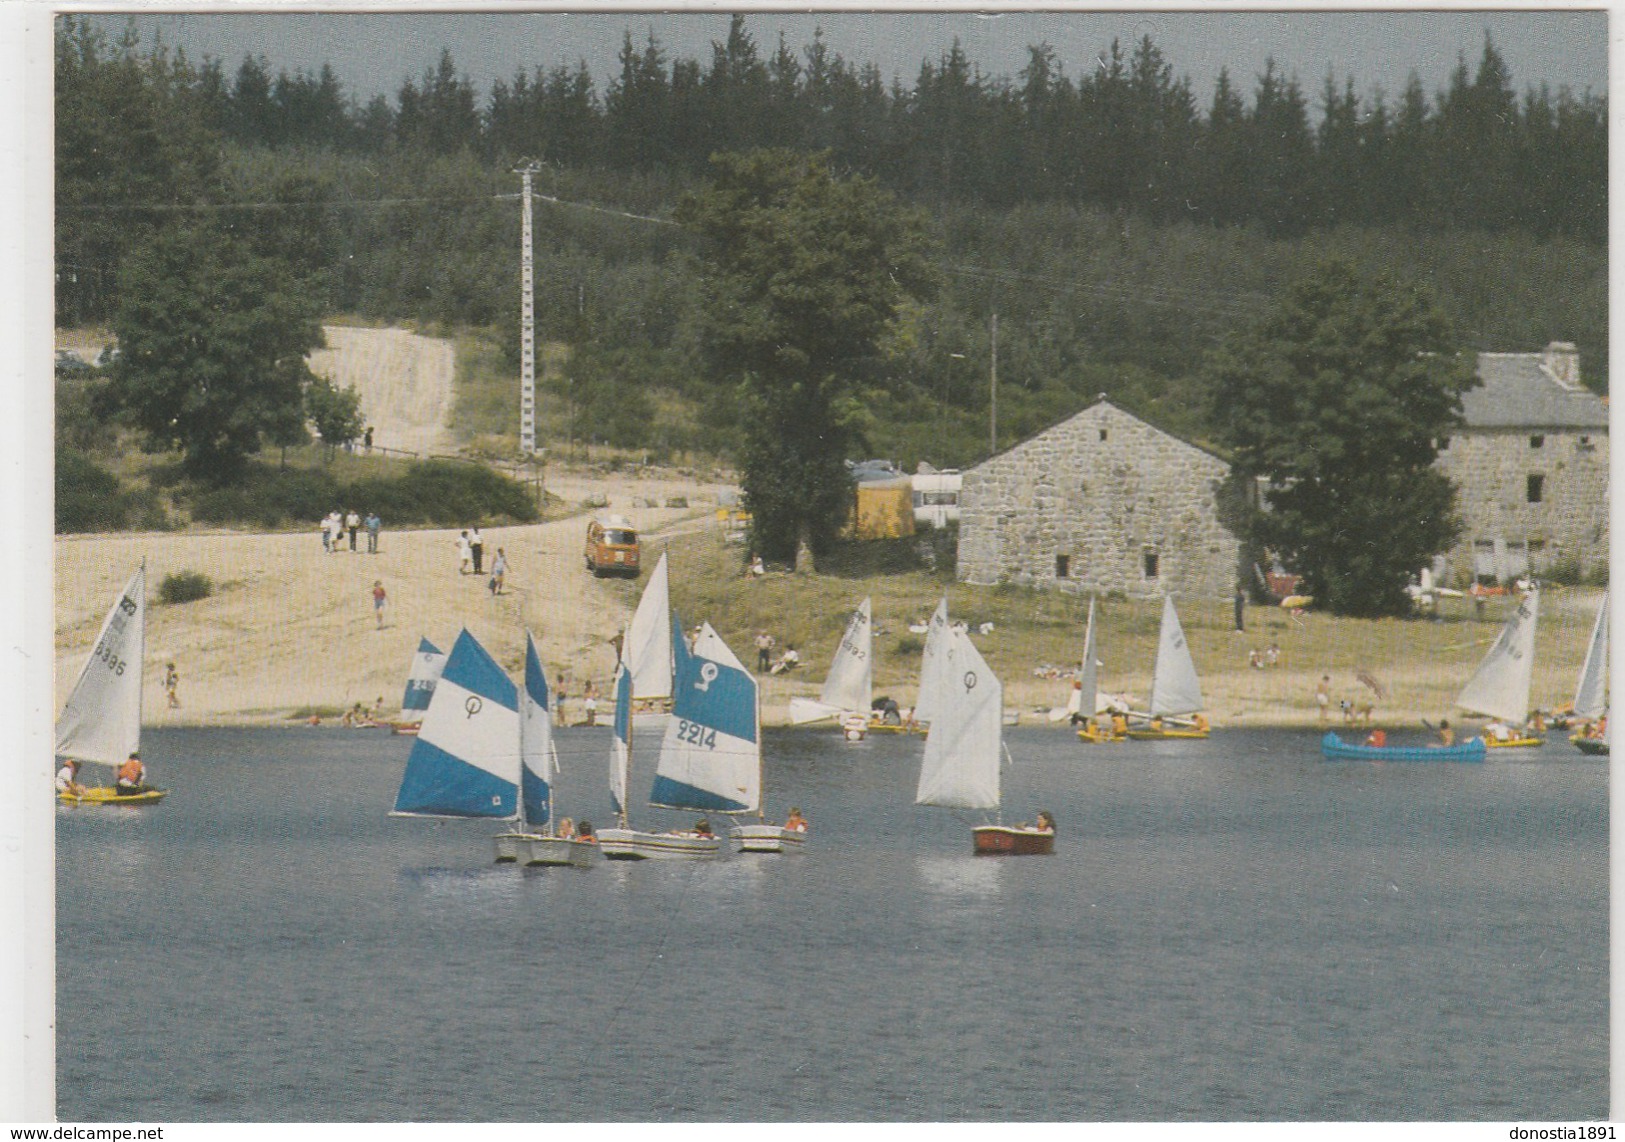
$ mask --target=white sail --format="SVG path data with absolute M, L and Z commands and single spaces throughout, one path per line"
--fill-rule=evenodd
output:
M 916 803 L 958 808 L 987 809 L 998 808 L 1000 796 L 999 776 L 1002 747 L 1002 686 L 964 631 L 950 628 L 945 666 L 933 676 L 935 717 L 927 736 L 916 794 Z
M 635 699 L 663 699 L 672 696 L 672 634 L 667 557 L 662 553 L 643 593 L 625 637 L 622 656 L 632 671 L 632 694 Z
M 1495 643 L 1457 699 L 1457 704 L 1463 709 L 1520 725 L 1527 717 L 1538 606 L 1538 592 L 1530 591 L 1508 619 Z
M 1171 597 L 1165 595 L 1157 658 L 1154 667 L 1149 712 L 1154 716 L 1179 715 L 1194 713 L 1204 708 L 1198 676 Z
M 144 652 L 145 566 L 137 570 L 107 614 L 92 651 L 80 673 L 56 725 L 56 753 L 79 760 L 117 766 L 139 749 Z
M 521 812 L 522 820 L 532 825 L 543 825 L 552 818 L 552 792 L 559 774 L 556 744 L 554 739 L 550 692 L 533 638 L 527 629 L 524 684 L 520 692 Z
M 425 638 L 420 637 L 420 642 L 411 664 L 401 707 L 403 711 L 422 711 L 427 709 L 435 686 L 443 670 L 446 655 Z
M 868 713 L 872 698 L 872 640 L 871 599 L 866 597 L 850 619 L 820 693 L 819 701 L 824 705 L 838 710 Z
M 674 674 L 673 712 L 661 745 L 650 802 L 664 807 L 722 812 L 752 812 L 760 807 L 761 775 L 757 681 L 724 644 L 716 657 L 707 656 L 708 649 L 715 653 L 721 638 L 705 623 L 691 652 L 679 655 Z
M 1596 618 L 1573 702 L 1573 712 L 1576 717 L 1592 720 L 1599 718 L 1607 708 L 1607 685 L 1609 644 L 1608 621 L 1609 612 L 1608 597 L 1605 593 Z
M 941 687 L 933 683 L 933 672 L 941 669 L 946 653 L 949 628 L 947 599 L 946 594 L 933 613 L 928 626 L 922 659 L 919 696 L 914 709 L 915 722 L 929 724 L 934 714 L 933 705 Z
M 1074 689 L 1072 700 L 1069 704 L 1069 711 L 1091 718 L 1097 711 L 1098 667 L 1094 627 L 1095 599 L 1091 597 L 1086 628 L 1085 641 L 1078 679 L 1080 685 Z

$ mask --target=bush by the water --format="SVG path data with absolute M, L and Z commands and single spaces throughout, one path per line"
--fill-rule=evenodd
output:
M 246 523 L 272 528 L 300 522 L 314 524 L 332 510 L 376 512 L 388 526 L 423 524 L 446 526 L 501 519 L 524 523 L 538 519 L 538 508 L 524 485 L 483 466 L 449 461 L 425 461 L 414 464 L 400 477 L 364 477 L 345 484 L 320 468 L 272 469 L 255 465 L 239 485 L 200 492 L 190 500 L 192 519 L 215 524 Z
M 160 586 L 159 598 L 162 603 L 169 605 L 180 604 L 206 598 L 212 593 L 212 583 L 205 574 L 192 571 L 184 571 L 166 575 Z
M 55 472 L 55 529 L 57 533 L 110 531 L 124 528 L 127 518 L 127 509 L 119 479 L 83 454 L 73 450 L 63 449 L 57 454 Z

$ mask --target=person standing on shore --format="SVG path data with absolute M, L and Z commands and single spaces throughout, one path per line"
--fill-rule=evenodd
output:
M 493 596 L 502 594 L 507 566 L 504 549 L 499 547 L 492 565 L 489 583 L 489 589 Z
M 368 553 L 376 554 L 378 550 L 378 540 L 381 527 L 381 520 L 376 511 L 370 511 L 367 516 L 364 525 L 367 531 L 368 539 Z
M 758 672 L 768 672 L 771 667 L 771 653 L 775 643 L 774 638 L 764 630 L 760 630 L 755 641 L 758 654 Z
M 469 542 L 474 574 L 478 575 L 484 573 L 482 569 L 483 549 L 483 538 L 477 526 L 469 534 Z
M 1324 725 L 1328 719 L 1330 702 L 1330 691 L 1329 676 L 1323 675 L 1316 691 L 1316 700 L 1318 707 L 1320 724 Z
M 348 513 L 345 520 L 345 525 L 348 533 L 349 549 L 351 553 L 355 553 L 357 549 L 356 541 L 361 522 L 359 514 L 352 508 Z
M 464 529 L 456 541 L 459 561 L 459 574 L 468 574 L 472 563 L 472 557 L 468 530 Z
M 375 614 L 378 629 L 382 629 L 385 604 L 387 600 L 387 593 L 380 579 L 375 581 L 372 591 L 372 595 Z
M 180 705 L 178 698 L 178 685 L 179 677 L 174 663 L 169 661 L 166 665 L 164 684 L 167 697 L 168 707 L 172 709 L 178 709 Z

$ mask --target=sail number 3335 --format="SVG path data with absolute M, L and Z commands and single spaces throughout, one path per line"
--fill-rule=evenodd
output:
M 679 741 L 714 750 L 716 746 L 716 730 L 681 718 L 678 723 L 678 731 L 677 736 Z
M 104 643 L 98 647 L 95 653 L 97 659 L 103 663 L 116 674 L 122 676 L 126 667 L 126 661 L 115 654 L 112 647 Z

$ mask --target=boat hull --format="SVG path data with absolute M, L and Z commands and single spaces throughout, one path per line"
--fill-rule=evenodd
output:
M 1045 855 L 1053 853 L 1055 836 L 1053 831 L 1047 832 L 1003 826 L 981 826 L 973 829 L 973 847 L 975 855 Z
M 527 865 L 559 867 L 570 866 L 588 868 L 599 858 L 598 846 L 592 842 L 554 836 L 532 836 L 527 843 L 524 861 Z
M 664 860 L 701 859 L 718 856 L 721 852 L 721 840 L 716 837 L 703 837 L 666 833 L 652 833 L 629 829 L 607 828 L 598 830 L 599 848 L 604 858 L 610 860 L 638 860 L 651 859 Z
M 763 824 L 734 826 L 729 829 L 728 837 L 732 852 L 770 853 L 797 853 L 802 851 L 806 835 L 804 831 L 788 829 L 781 826 Z
M 1610 752 L 1609 741 L 1605 738 L 1593 738 L 1580 735 L 1575 735 L 1568 740 L 1582 753 L 1593 756 L 1609 756 Z
M 1491 736 L 1483 738 L 1487 748 L 1530 748 L 1544 745 L 1546 740 L 1542 737 L 1510 737 L 1502 740 Z
M 1126 735 L 1128 739 L 1137 741 L 1156 740 L 1178 740 L 1187 739 L 1204 740 L 1209 737 L 1209 731 L 1190 729 L 1164 729 L 1160 730 L 1142 729 L 1130 729 Z
M 86 788 L 82 796 L 66 792 L 58 792 L 58 800 L 66 804 L 115 804 L 129 806 L 152 804 L 167 796 L 168 790 L 150 789 L 138 794 L 119 795 L 113 787 L 98 786 Z
M 1078 740 L 1088 743 L 1097 744 L 1122 742 L 1127 739 L 1122 735 L 1116 734 L 1109 731 L 1099 732 L 1089 729 L 1081 729 L 1077 731 Z
M 421 722 L 415 722 L 413 723 L 393 723 L 390 727 L 392 734 L 399 735 L 416 736 L 419 732 L 421 727 Z
M 1367 746 L 1343 742 L 1335 733 L 1327 733 L 1321 740 L 1322 757 L 1327 760 L 1410 761 L 1448 761 L 1475 762 L 1484 760 L 1486 748 L 1481 737 L 1451 746 Z
M 498 863 L 513 863 L 522 862 L 528 853 L 528 844 L 534 834 L 520 833 L 503 833 L 493 836 L 494 860 Z

